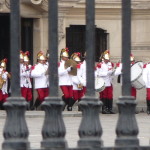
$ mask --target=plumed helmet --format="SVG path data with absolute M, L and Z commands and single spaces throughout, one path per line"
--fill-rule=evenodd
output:
M 0 63 L 0 67 L 4 67 L 2 68 L 6 69 L 7 59 L 5 57 Z
M 110 59 L 110 54 L 109 50 L 105 50 L 102 55 L 104 56 L 101 58 L 108 60 Z
M 37 55 L 37 59 L 40 60 L 46 60 L 46 58 L 43 52 L 41 51 L 39 51 Z
M 69 52 L 68 48 L 63 48 L 61 51 L 60 56 L 67 57 L 69 57 L 68 51 Z
M 71 60 L 72 59 L 77 62 L 80 62 L 81 61 L 80 56 L 82 55 L 78 52 L 75 52 L 77 53 L 73 53 L 71 56 Z
M 130 61 L 134 61 L 135 59 L 133 55 L 134 54 L 130 54 Z
M 29 54 L 30 56 L 29 51 L 26 51 L 24 54 L 24 60 L 25 62 L 29 62 Z
M 24 59 L 24 53 L 21 49 L 20 52 L 20 59 Z

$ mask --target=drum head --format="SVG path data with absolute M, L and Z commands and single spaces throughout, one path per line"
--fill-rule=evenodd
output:
M 143 62 L 139 61 L 140 62 L 137 62 L 131 66 L 131 82 L 135 80 L 141 76 L 143 71 Z
M 104 90 L 105 88 L 105 81 L 101 78 L 96 78 L 95 81 L 95 90 L 96 92 L 100 92 Z

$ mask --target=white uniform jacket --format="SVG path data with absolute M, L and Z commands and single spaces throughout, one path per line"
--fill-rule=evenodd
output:
M 1 89 L 3 94 L 8 94 L 8 72 L 7 71 L 3 71 L 0 67 L 0 74 L 2 74 L 2 79 L 5 81 L 2 87 L 2 89 Z
M 31 69 L 31 65 L 26 66 L 28 65 L 20 65 L 20 85 L 21 87 L 32 88 L 31 80 L 30 73 Z
M 105 63 L 106 62 L 102 62 L 98 64 L 96 68 L 96 73 L 95 73 L 97 77 L 99 77 L 103 78 L 105 82 L 105 86 L 108 87 L 112 85 L 112 78 L 113 68 L 113 64 L 111 62 Z
M 117 76 L 122 74 L 122 63 L 117 63 L 116 69 L 115 70 L 114 75 Z
M 47 66 L 46 68 L 45 64 L 37 63 L 39 64 L 37 64 L 33 67 L 32 68 L 31 73 L 31 77 L 35 78 L 34 79 L 35 89 L 42 88 L 47 88 L 49 84 L 48 82 L 47 75 L 45 75 L 47 70 Z
M 86 87 L 86 62 L 84 59 L 83 64 L 82 62 L 79 66 L 78 64 L 79 67 L 77 69 L 77 76 L 81 84 Z
M 68 86 L 72 85 L 72 82 L 71 77 L 68 73 L 67 69 L 65 69 L 65 61 L 61 60 L 61 61 L 58 66 L 58 70 L 59 80 L 59 86 L 70 85 Z
M 82 88 L 78 88 L 78 85 L 81 84 L 79 80 L 78 76 L 71 76 L 72 80 L 73 88 L 73 90 L 82 90 Z
M 145 83 L 146 87 L 146 88 L 150 88 L 150 64 L 148 63 L 149 64 L 145 64 L 143 68 L 143 79 Z

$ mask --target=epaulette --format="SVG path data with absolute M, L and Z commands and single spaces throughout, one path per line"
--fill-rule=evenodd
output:
M 119 61 L 116 65 L 116 67 L 120 67 L 120 63 Z
M 77 67 L 75 68 L 80 69 L 82 63 L 80 63 L 75 66 Z
M 99 68 L 101 68 L 102 63 L 100 63 L 102 62 L 98 63 L 96 67 Z
M 36 65 L 36 64 L 32 66 L 31 69 L 32 70 L 34 70 Z
M 147 63 L 143 65 L 143 68 L 146 68 L 147 64 Z

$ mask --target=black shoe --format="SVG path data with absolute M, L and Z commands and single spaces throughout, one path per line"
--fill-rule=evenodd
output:
M 103 109 L 102 112 L 102 114 L 110 114 L 110 113 L 107 109 Z
M 114 114 L 116 113 L 111 110 L 109 110 L 109 114 Z
M 67 109 L 68 111 L 72 111 L 72 107 L 69 107 L 68 105 Z

